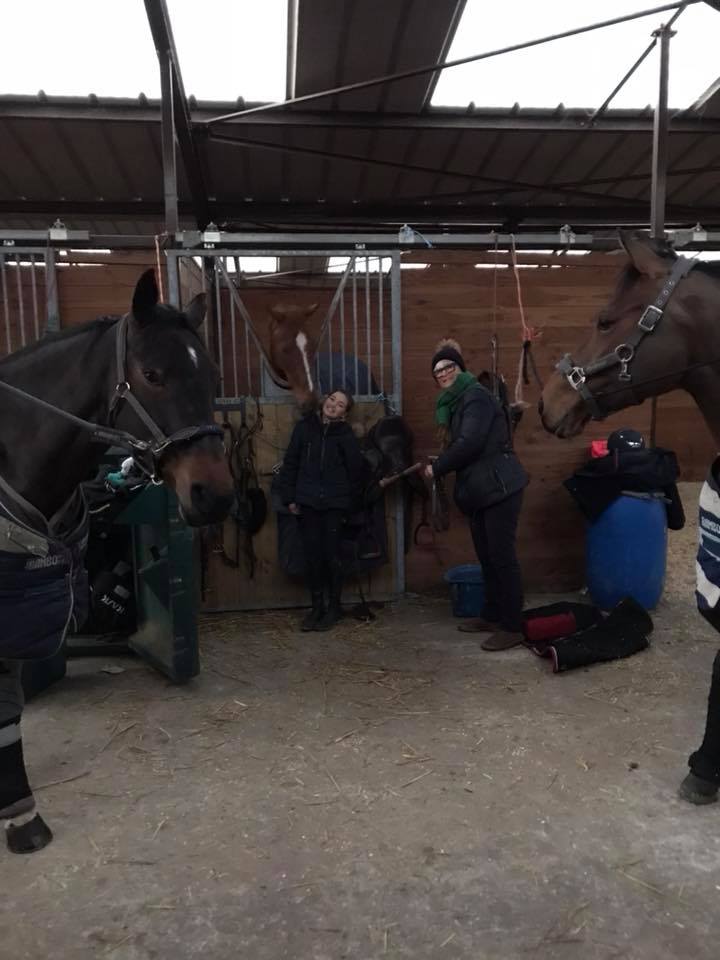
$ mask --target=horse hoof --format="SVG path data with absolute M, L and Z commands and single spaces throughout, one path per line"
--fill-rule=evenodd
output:
M 37 813 L 32 819 L 21 825 L 9 824 L 6 829 L 6 838 L 9 851 L 16 854 L 23 854 L 32 853 L 42 849 L 49 844 L 53 837 L 52 832 L 41 816 Z

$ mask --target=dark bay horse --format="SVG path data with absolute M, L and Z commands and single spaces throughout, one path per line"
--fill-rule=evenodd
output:
M 621 242 L 629 258 L 608 303 L 593 320 L 588 338 L 571 354 L 564 355 L 544 390 L 539 407 L 544 428 L 562 439 L 578 435 L 590 419 L 598 419 L 674 389 L 685 389 L 694 398 L 720 450 L 720 266 L 677 256 L 668 245 L 641 234 L 622 233 Z M 705 736 L 702 746 L 690 759 L 690 773 L 680 786 L 681 797 L 694 803 L 707 803 L 717 798 L 720 781 L 720 653 L 713 667 Z M 703 538 L 709 537 L 705 560 L 712 579 L 699 588 L 704 569 L 699 576 L 698 604 L 703 615 L 720 631 L 720 605 L 703 599 L 703 591 L 714 601 L 715 578 L 720 566 L 720 527 L 717 459 L 701 496 L 701 543 L 698 567 L 703 567 Z
M 23 704 L 20 670 L 23 659 L 48 656 L 58 649 L 84 586 L 80 572 L 87 535 L 87 512 L 78 485 L 94 476 L 106 447 L 127 441 L 136 459 L 157 482 L 165 481 L 175 490 L 186 522 L 196 526 L 219 522 L 229 513 L 233 498 L 233 484 L 224 453 L 222 430 L 213 423 L 213 404 L 219 375 L 197 332 L 206 311 L 202 294 L 182 312 L 161 303 L 152 269 L 139 278 L 127 317 L 104 318 L 48 337 L 0 361 L 0 610 L 3 620 L 0 651 L 0 819 L 8 822 L 7 839 L 12 852 L 32 852 L 48 843 L 52 835 L 37 811 L 24 766 L 20 722 Z

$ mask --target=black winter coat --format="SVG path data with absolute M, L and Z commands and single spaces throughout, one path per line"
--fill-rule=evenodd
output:
M 523 489 L 528 484 L 528 477 L 512 448 L 507 417 L 502 407 L 492 394 L 478 383 L 467 388 L 460 397 L 451 417 L 449 427 L 450 443 L 433 465 L 434 475 L 439 478 L 451 472 L 456 472 L 454 498 L 459 510 L 470 516 L 478 510 L 500 502 Z
M 318 510 L 339 509 L 347 511 L 353 509 L 360 493 L 365 466 L 359 443 L 350 426 L 342 420 L 324 425 L 316 412 L 305 416 L 294 428 L 279 477 L 279 487 L 283 504 L 295 503 Z

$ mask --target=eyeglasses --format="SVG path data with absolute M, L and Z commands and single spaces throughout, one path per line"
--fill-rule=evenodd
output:
M 441 367 L 436 367 L 433 371 L 433 378 L 438 379 L 445 374 L 449 373 L 456 367 L 456 363 L 452 361 L 447 364 Z

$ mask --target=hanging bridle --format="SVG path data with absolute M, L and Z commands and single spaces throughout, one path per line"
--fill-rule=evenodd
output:
M 594 420 L 603 420 L 611 411 L 603 412 L 597 398 L 586 383 L 592 376 L 617 366 L 621 367 L 617 378 L 624 383 L 632 383 L 630 366 L 637 353 L 638 347 L 646 337 L 654 332 L 664 313 L 665 309 L 681 280 L 686 277 L 696 264 L 695 260 L 680 256 L 675 261 L 669 275 L 654 302 L 645 308 L 632 335 L 611 352 L 591 362 L 584 367 L 574 362 L 570 354 L 565 354 L 556 366 L 556 370 L 565 377 L 570 386 L 579 394 L 587 406 Z
M 110 405 L 110 421 L 114 424 L 120 404 L 126 401 L 150 432 L 152 440 L 140 440 L 128 432 L 90 422 L 6 382 L 0 380 L 0 388 L 35 404 L 63 418 L 89 433 L 92 441 L 120 447 L 129 450 L 138 466 L 155 482 L 160 482 L 158 471 L 160 460 L 170 447 L 206 436 L 223 437 L 223 429 L 216 424 L 185 427 L 167 436 L 133 393 L 127 375 L 127 338 L 128 318 L 127 314 L 118 321 L 116 331 L 116 369 L 117 379 Z

